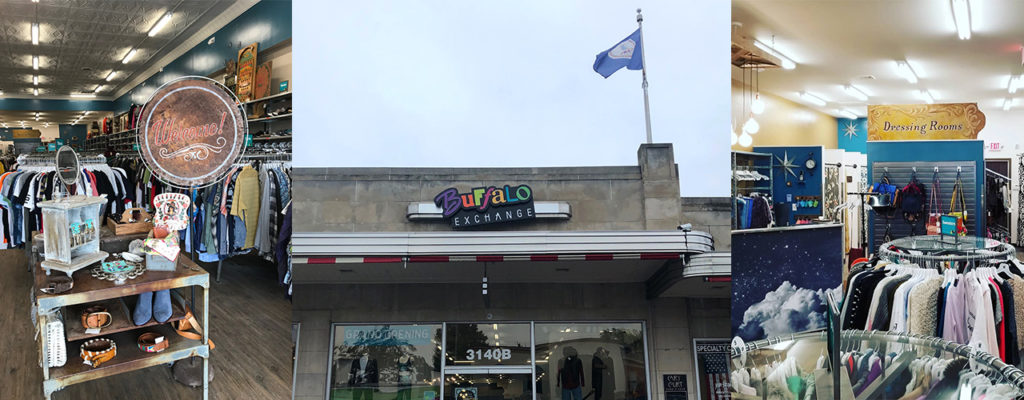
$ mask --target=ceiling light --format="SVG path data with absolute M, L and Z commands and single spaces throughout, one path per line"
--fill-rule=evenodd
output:
M 1010 98 L 1006 98 L 1003 103 L 1003 107 L 1001 108 L 1005 111 L 1008 111 L 1013 106 L 1014 100 L 1015 99 Z
M 133 58 L 137 51 L 137 49 L 132 48 L 126 55 L 122 61 L 123 64 L 127 64 Z
M 33 70 L 38 70 L 39 68 L 39 60 L 38 56 L 33 56 L 32 62 L 33 68 Z
M 31 40 L 33 45 L 38 45 L 39 43 L 39 24 L 37 23 L 32 23 L 31 28 Z
M 90 111 L 84 111 L 83 114 L 83 116 L 86 116 L 90 114 L 92 112 Z
M 838 111 L 837 109 L 837 113 L 844 118 L 851 119 L 857 119 L 858 117 L 856 114 L 848 110 L 843 109 L 839 109 Z
M 35 119 L 35 121 L 39 121 L 40 117 L 38 116 L 36 116 Z
M 114 78 L 117 73 L 117 71 L 111 71 L 107 76 L 105 79 L 105 81 L 109 82 Z
M 790 70 L 796 68 L 796 63 L 787 57 L 770 46 L 759 41 L 755 39 L 754 42 L 755 46 L 775 57 L 779 58 L 781 60 L 782 68 Z
M 752 135 L 758 133 L 760 127 L 758 122 L 751 116 L 744 124 L 742 127 L 744 133 L 748 133 Z
M 743 132 L 741 136 L 739 137 L 738 142 L 742 147 L 750 147 L 752 144 L 752 136 L 747 133 L 748 132 Z
M 102 90 L 102 88 L 105 86 L 101 84 L 99 85 L 97 85 L 93 92 L 96 93 L 97 93 Z
M 97 94 L 93 93 L 75 93 L 70 95 L 70 97 L 77 98 L 95 98 Z
M 1008 86 L 1008 92 L 1013 95 L 1016 91 L 1024 85 L 1024 76 L 1020 75 L 1014 76 L 1011 75 Z
M 167 12 L 151 29 L 148 34 L 149 37 L 153 37 L 158 34 L 158 32 L 166 26 L 170 21 L 172 17 L 172 12 Z
M 970 39 L 971 35 L 970 6 L 967 0 L 952 0 L 951 3 L 954 22 L 958 35 L 961 40 L 965 40 Z
M 920 93 L 921 98 L 926 101 L 927 104 L 932 104 L 935 102 L 934 98 L 928 90 L 921 90 Z
M 845 85 L 843 88 L 846 93 L 850 96 L 855 98 L 861 101 L 867 101 L 869 96 L 860 89 L 852 85 Z
M 917 75 L 907 61 L 896 61 L 897 74 L 905 79 L 910 83 L 913 84 L 917 83 L 918 79 Z
M 34 75 L 33 78 L 33 85 L 38 86 L 39 81 L 38 76 L 39 75 Z
M 33 91 L 34 96 L 38 96 L 39 94 L 39 90 L 38 88 L 34 88 Z
M 1 89 L 0 91 L 0 95 L 3 95 L 3 91 Z
M 807 92 L 800 92 L 799 96 L 803 100 L 810 103 L 820 106 L 824 106 L 828 103 L 825 100 L 817 96 L 811 94 Z

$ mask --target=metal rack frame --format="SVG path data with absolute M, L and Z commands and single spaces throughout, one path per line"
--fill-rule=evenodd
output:
M 986 253 L 956 254 L 939 255 L 919 254 L 913 254 L 898 252 L 888 249 L 894 246 L 894 243 L 900 239 L 888 242 L 882 244 L 879 249 L 879 254 L 880 258 L 895 262 L 908 261 L 923 266 L 932 267 L 935 263 L 950 262 L 973 262 L 1003 259 L 1008 259 L 1012 257 L 1016 254 L 1016 249 L 1011 245 L 1005 243 L 1001 243 L 993 250 L 984 250 Z M 956 251 L 956 249 L 948 249 L 952 251 Z
M 731 180 L 732 195 L 731 199 L 732 217 L 731 228 L 735 230 L 739 229 L 739 220 L 737 213 L 736 198 L 741 195 L 749 194 L 749 191 L 761 191 L 765 192 L 774 199 L 773 187 L 774 177 L 773 173 L 774 169 L 774 160 L 771 154 L 739 151 L 733 151 L 731 154 L 731 173 L 740 169 L 753 170 L 767 169 L 767 175 L 769 179 L 766 186 L 742 187 L 733 173 Z M 758 165 L 739 164 L 741 157 L 753 164 L 757 163 L 761 159 L 767 159 L 767 165 L 758 166 Z M 748 193 L 740 193 L 744 190 L 748 190 Z

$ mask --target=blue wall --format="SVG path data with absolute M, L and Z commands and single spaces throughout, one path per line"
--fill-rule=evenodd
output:
M 83 145 L 84 147 L 87 136 L 87 126 L 83 124 L 76 125 L 60 124 L 58 128 L 59 137 L 64 140 L 65 144 L 73 147 L 79 150 Z
M 206 76 L 225 67 L 225 60 L 236 60 L 239 49 L 258 41 L 258 52 L 291 38 L 292 4 L 290 0 L 262 0 L 211 36 L 215 38 L 214 44 L 209 45 L 204 41 L 164 67 L 162 72 L 157 73 L 114 101 L 113 109 L 115 113 L 127 112 L 132 104 L 143 104 L 162 84 L 178 77 L 191 75 Z
M 109 111 L 113 110 L 113 102 L 102 100 L 68 100 L 46 99 L 3 98 L 0 98 L 0 109 L 5 110 L 51 111 Z
M 975 181 L 982 185 L 985 181 L 984 144 L 983 140 L 944 140 L 940 141 L 872 141 L 867 143 L 868 167 L 868 177 L 873 176 L 873 162 L 896 162 L 971 161 L 975 163 L 976 174 Z M 969 210 L 968 216 L 977 222 L 975 236 L 984 237 L 986 229 L 983 213 L 984 204 L 982 200 L 984 189 L 980 187 L 975 190 L 974 204 L 978 205 L 978 209 Z M 906 182 L 893 184 L 901 186 Z M 872 224 L 875 216 L 871 214 Z M 875 243 L 872 236 L 870 243 Z
M 838 148 L 850 152 L 866 153 L 867 149 L 867 118 L 850 119 L 842 118 L 837 118 L 837 127 L 838 125 L 837 140 Z M 853 129 L 853 134 L 848 133 L 848 128 L 852 125 Z
M 777 219 L 776 224 L 782 226 L 795 226 L 796 219 L 795 215 L 822 215 L 820 203 L 817 207 L 799 207 L 795 213 L 792 210 L 792 204 L 796 203 L 796 196 L 816 196 L 821 197 L 823 189 L 822 168 L 823 163 L 822 158 L 823 146 L 767 146 L 765 147 L 753 147 L 753 152 L 772 154 L 774 162 L 772 187 Z M 795 165 L 792 169 L 796 176 L 791 175 L 779 166 L 787 154 Z M 813 171 L 807 170 L 804 166 L 809 154 L 814 159 L 817 167 Z M 799 182 L 800 171 L 804 171 L 804 183 Z M 786 186 L 787 179 L 792 185 Z

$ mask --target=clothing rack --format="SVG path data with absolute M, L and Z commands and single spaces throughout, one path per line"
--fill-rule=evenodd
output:
M 939 351 L 948 352 L 971 360 L 995 373 L 1024 394 L 1024 372 L 1011 365 L 1006 364 L 996 356 L 969 346 L 948 341 L 940 338 L 923 335 L 916 335 L 884 331 L 843 330 L 841 334 L 842 340 L 859 341 L 868 341 L 877 340 L 932 348 Z
M 979 241 L 985 241 L 985 238 L 969 237 L 947 236 L 930 235 L 932 236 L 917 236 L 898 239 L 882 244 L 879 249 L 880 258 L 899 263 L 905 261 L 923 266 L 933 266 L 945 262 L 974 262 L 994 260 L 1006 260 L 1015 256 L 1016 250 L 1013 246 L 1006 243 L 999 243 L 994 247 L 990 249 L 958 247 L 968 243 L 964 240 Z M 915 248 L 908 248 L 906 244 L 918 240 L 928 240 L 944 246 L 931 252 L 942 252 L 948 254 L 929 254 L 927 250 L 912 246 Z M 920 255 L 892 250 L 891 246 L 899 249 L 921 251 Z
M 15 159 L 18 166 L 30 166 L 55 167 L 56 163 L 55 153 L 38 153 L 34 154 L 24 154 L 20 155 Z M 106 157 L 101 154 L 97 154 L 93 155 L 79 155 L 78 159 L 80 165 L 99 164 L 106 164 Z

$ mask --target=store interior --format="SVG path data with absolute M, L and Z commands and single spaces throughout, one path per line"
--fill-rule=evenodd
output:
M 290 259 L 287 250 L 290 232 L 292 53 L 290 0 L 253 0 L 188 2 L 161 0 L 119 5 L 101 1 L 54 2 L 25 0 L 0 3 L 4 29 L 0 81 L 0 262 L 6 272 L 0 280 L 0 300 L 9 306 L 0 314 L 0 323 L 12 331 L 4 341 L 5 398 L 137 398 L 141 381 L 151 398 L 236 398 L 239 392 L 254 398 L 285 398 L 291 391 L 294 350 L 280 344 L 293 342 L 290 326 Z M 159 89 L 184 77 L 197 77 L 239 99 L 226 107 L 241 110 L 246 128 L 242 153 L 222 179 L 193 189 L 172 184 L 152 171 L 141 158 L 142 110 Z M 228 190 L 256 201 L 229 202 Z
M 1006 1 L 810 2 L 735 0 L 732 11 L 733 120 L 731 125 L 734 215 L 733 249 L 773 250 L 741 277 L 734 258 L 734 286 L 753 287 L 801 254 L 789 254 L 790 242 L 812 230 L 823 238 L 817 252 L 831 257 L 805 257 L 793 274 L 810 275 L 821 269 L 842 269 L 815 291 L 795 284 L 755 289 L 746 309 L 733 309 L 734 331 L 759 333 L 734 348 L 733 395 L 739 398 L 803 398 L 818 380 L 817 398 L 979 398 L 1019 398 L 1024 392 L 1018 315 L 1024 316 L 1024 306 L 1014 300 L 1024 295 L 1024 274 L 1019 255 L 1023 240 L 1024 138 L 1019 131 L 1024 119 L 1024 29 L 1016 19 L 1024 13 L 1023 3 Z M 754 344 L 759 339 L 796 350 L 787 353 Z M 808 353 L 792 343 L 809 340 L 823 343 Z M 809 317 L 818 323 L 795 325 L 793 321 Z M 777 302 L 778 297 L 812 300 Z M 808 359 L 827 358 L 810 368 Z M 744 243 L 758 237 L 757 247 Z M 774 242 L 764 243 L 767 231 Z

